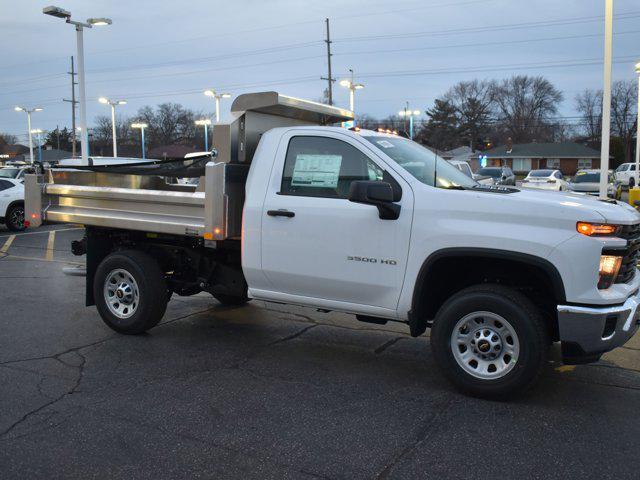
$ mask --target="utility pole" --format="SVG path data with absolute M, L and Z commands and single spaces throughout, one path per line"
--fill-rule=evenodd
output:
M 336 79 L 332 77 L 331 58 L 332 57 L 331 50 L 330 29 L 329 24 L 329 18 L 325 18 L 326 28 L 326 37 L 325 42 L 327 45 L 327 57 L 328 73 L 328 77 L 321 77 L 322 80 L 328 80 L 328 95 L 329 105 L 333 105 L 332 85 L 335 80 Z
M 71 103 L 72 109 L 72 157 L 76 157 L 76 106 L 78 102 L 75 98 L 75 85 L 77 85 L 77 82 L 75 82 L 75 77 L 76 73 L 74 67 L 74 58 L 75 57 L 71 56 L 71 71 L 67 73 L 71 75 L 72 96 L 71 100 L 65 99 L 63 101 Z

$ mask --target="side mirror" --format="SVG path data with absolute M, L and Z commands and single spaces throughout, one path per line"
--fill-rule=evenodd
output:
M 389 220 L 395 220 L 399 218 L 401 206 L 393 203 L 393 190 L 390 183 L 378 181 L 353 181 L 351 184 L 348 199 L 352 202 L 375 206 L 378 208 L 380 219 Z

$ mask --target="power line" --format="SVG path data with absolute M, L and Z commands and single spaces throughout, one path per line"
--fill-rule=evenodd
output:
M 602 21 L 603 16 L 591 16 L 587 17 L 580 17 L 568 20 L 561 19 L 532 22 L 506 24 L 487 26 L 452 29 L 433 31 L 426 31 L 409 33 L 405 32 L 397 34 L 375 35 L 356 36 L 339 38 L 333 41 L 337 43 L 366 41 L 387 40 L 397 38 L 411 38 L 427 36 L 433 36 L 448 35 L 466 33 L 478 33 L 527 28 L 535 28 L 590 23 Z M 621 13 L 614 16 L 619 20 L 638 18 L 640 15 L 639 11 Z
M 466 48 L 483 46 L 502 45 L 519 44 L 546 41 L 551 41 L 572 39 L 593 38 L 603 37 L 603 34 L 585 34 L 583 35 L 560 36 L 552 37 L 544 37 L 528 39 L 505 41 L 484 42 L 480 43 L 476 42 L 463 44 L 430 46 L 424 47 L 418 47 L 391 49 L 382 49 L 370 50 L 350 51 L 332 54 L 336 56 L 371 54 L 379 54 L 416 51 L 435 50 L 444 50 L 454 48 Z M 614 35 L 638 34 L 640 30 L 618 32 Z
M 490 65 L 479 67 L 448 69 L 436 69 L 405 71 L 395 71 L 373 72 L 358 74 L 362 78 L 395 77 L 412 76 L 423 76 L 462 73 L 478 73 L 512 69 L 519 70 L 567 67 L 601 65 L 603 59 L 599 58 L 591 58 L 589 59 L 581 59 L 534 63 L 509 64 L 497 65 Z M 616 57 L 614 63 L 622 63 L 632 61 L 637 58 L 637 55 L 628 55 L 630 56 Z

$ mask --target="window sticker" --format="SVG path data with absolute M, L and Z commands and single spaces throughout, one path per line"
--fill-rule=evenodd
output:
M 392 143 L 387 140 L 380 140 L 376 141 L 377 144 L 384 148 L 394 148 L 394 146 Z
M 302 187 L 337 188 L 339 175 L 342 159 L 342 155 L 326 155 L 304 154 L 297 154 L 291 181 L 291 186 Z

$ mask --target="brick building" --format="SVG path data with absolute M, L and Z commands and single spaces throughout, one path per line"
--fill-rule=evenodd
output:
M 531 143 L 500 146 L 484 152 L 487 157 L 487 166 L 509 166 L 516 174 L 525 174 L 532 170 L 541 169 L 558 169 L 566 176 L 573 176 L 579 169 L 600 168 L 600 152 L 580 144 L 572 142 L 560 142 L 558 143 Z

